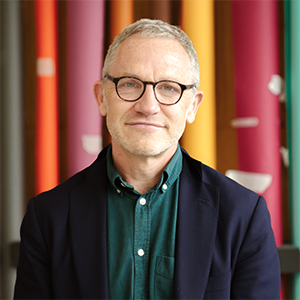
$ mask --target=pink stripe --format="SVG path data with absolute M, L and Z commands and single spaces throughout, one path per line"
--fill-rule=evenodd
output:
M 233 0 L 232 4 L 233 22 L 234 46 L 236 112 L 237 118 L 248 117 L 257 117 L 260 123 L 257 127 L 237 129 L 238 135 L 238 153 L 239 157 L 238 162 L 239 170 L 243 171 L 265 173 L 271 174 L 273 178 L 271 186 L 264 193 L 271 215 L 271 219 L 277 245 L 282 245 L 281 187 L 280 129 L 280 109 L 278 96 L 273 95 L 268 89 L 268 84 L 273 74 L 279 74 L 278 22 L 277 17 L 278 12 L 277 1 L 272 0 L 266 1 L 245 1 Z
M 96 102 L 93 96 L 93 85 L 95 81 L 101 78 L 103 55 L 104 23 L 104 1 L 99 0 L 97 1 L 67 1 L 67 39 L 68 46 L 67 50 L 68 56 L 68 152 L 68 174 L 72 175 L 87 166 L 96 158 L 96 154 L 89 154 L 82 148 L 82 135 L 101 135 L 101 119 Z

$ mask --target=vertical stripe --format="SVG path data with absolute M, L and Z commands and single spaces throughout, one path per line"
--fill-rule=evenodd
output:
M 102 119 L 98 110 L 96 101 L 93 96 L 93 85 L 95 81 L 101 79 L 101 74 L 103 55 L 104 25 L 104 1 L 67 1 L 67 75 L 68 117 L 68 175 L 70 176 L 89 165 L 96 157 L 102 146 L 102 134 L 101 136 Z
M 110 31 L 111 43 L 115 37 L 119 34 L 120 34 L 122 30 L 133 22 L 133 0 L 114 0 L 110 2 Z
M 24 208 L 24 162 L 23 131 L 22 78 L 22 58 L 21 1 L 3 1 L 1 7 L 1 22 L 2 26 L 1 31 L 1 94 L 1 261 L 2 299 L 12 299 L 15 280 L 15 266 L 13 266 L 13 259 L 11 247 L 14 242 L 19 241 L 19 230 Z
M 282 241 L 281 190 L 281 167 L 280 144 L 280 107 L 278 94 L 270 89 L 271 76 L 279 74 L 278 16 L 278 4 L 276 0 L 264 1 L 246 1 L 232 0 L 234 48 L 235 80 L 236 116 L 239 120 L 257 120 L 251 127 L 237 128 L 238 152 L 238 169 L 242 171 L 267 174 L 272 176 L 271 184 L 263 194 L 266 199 L 271 216 L 271 221 L 275 236 L 277 246 L 281 245 Z
M 133 0 L 114 0 L 109 2 L 109 44 L 111 44 L 116 36 L 121 33 L 123 29 L 133 23 L 134 19 L 134 4 Z M 103 138 L 103 146 L 108 145 L 111 141 L 111 137 L 107 129 L 106 124 L 106 116 L 103 120 L 103 132 L 102 130 Z
M 36 154 L 36 186 L 37 194 L 54 187 L 58 184 L 58 119 L 57 94 L 57 55 L 56 10 L 56 0 L 35 0 L 37 47 L 37 109 Z
M 183 0 L 182 5 L 182 27 L 192 41 L 197 52 L 201 71 L 201 76 L 200 89 L 204 91 L 204 99 L 199 109 L 195 120 L 193 124 L 187 126 L 182 139 L 182 145 L 189 153 L 193 157 L 215 168 L 216 166 L 216 133 L 215 84 L 214 29 L 214 4 L 212 0 L 205 0 L 201 1 L 193 0 Z
M 215 22 L 216 58 L 216 100 L 217 146 L 217 167 L 218 171 L 224 174 L 229 169 L 237 169 L 237 152 L 236 129 L 229 125 L 235 117 L 234 77 L 232 30 L 232 16 L 231 1 L 227 0 L 225 1 L 215 1 Z
M 300 177 L 300 139 L 299 135 L 300 129 L 300 88 L 299 84 L 300 80 L 300 18 L 300 1 L 296 0 L 292 0 L 290 1 L 285 1 L 286 29 L 286 78 L 287 96 L 288 126 L 288 139 L 290 159 L 290 177 L 290 192 L 291 224 L 291 236 L 293 244 L 300 248 L 300 220 L 299 216 L 300 210 L 300 187 L 299 183 Z M 300 274 L 298 273 L 293 276 L 291 299 L 300 299 Z
M 171 23 L 171 2 L 170 0 L 166 0 L 156 1 L 156 0 L 151 2 L 152 7 L 151 8 L 151 12 L 152 18 L 161 20 L 168 23 Z

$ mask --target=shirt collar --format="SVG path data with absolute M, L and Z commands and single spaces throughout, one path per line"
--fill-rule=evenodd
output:
M 169 189 L 179 176 L 182 170 L 182 153 L 179 145 L 178 144 L 176 151 L 171 160 L 164 170 L 160 180 L 151 190 L 159 190 L 163 193 Z M 107 152 L 107 172 L 109 180 L 119 194 L 123 196 L 124 188 L 139 195 L 139 193 L 135 191 L 133 186 L 129 185 L 126 181 L 125 182 L 115 169 L 113 164 L 112 153 L 112 146 L 110 145 Z

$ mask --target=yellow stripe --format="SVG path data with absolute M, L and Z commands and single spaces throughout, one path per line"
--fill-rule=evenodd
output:
M 182 145 L 189 153 L 193 157 L 216 169 L 216 118 L 215 95 L 215 61 L 214 38 L 214 7 L 213 0 L 182 0 L 182 28 L 191 39 L 198 54 L 201 73 L 201 80 L 200 87 L 204 92 L 204 99 L 200 107 L 195 120 L 193 124 L 187 126 L 186 130 L 182 138 Z

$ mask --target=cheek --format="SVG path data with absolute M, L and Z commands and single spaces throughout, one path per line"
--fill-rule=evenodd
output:
M 176 114 L 178 123 L 185 126 L 189 113 L 190 114 L 191 106 L 188 102 L 187 99 L 181 99 L 183 100 L 187 100 L 180 103 L 178 104 L 182 104 L 177 108 L 177 112 Z
M 117 112 L 117 105 L 116 105 L 118 101 L 117 100 L 119 99 L 115 99 L 116 97 L 114 90 L 110 87 L 111 88 L 107 88 L 104 95 L 104 101 L 106 105 L 106 108 L 108 117 L 114 116 L 112 115 L 115 114 L 111 112 Z
M 171 132 L 175 133 L 176 132 L 178 133 L 183 131 L 185 129 L 186 123 L 186 111 L 183 110 L 183 108 L 181 108 L 171 113 L 173 114 L 165 114 L 167 119 L 168 119 L 170 131 Z
M 110 98 L 109 104 L 108 102 L 107 105 L 107 118 L 111 123 L 114 122 L 116 123 L 121 121 L 124 122 L 130 117 L 131 110 L 131 106 L 133 106 L 129 103 L 121 100 L 120 99 Z
M 113 123 L 118 122 L 116 121 L 120 118 L 118 112 L 112 105 L 108 105 L 107 108 L 107 117 L 106 115 L 107 122 Z

